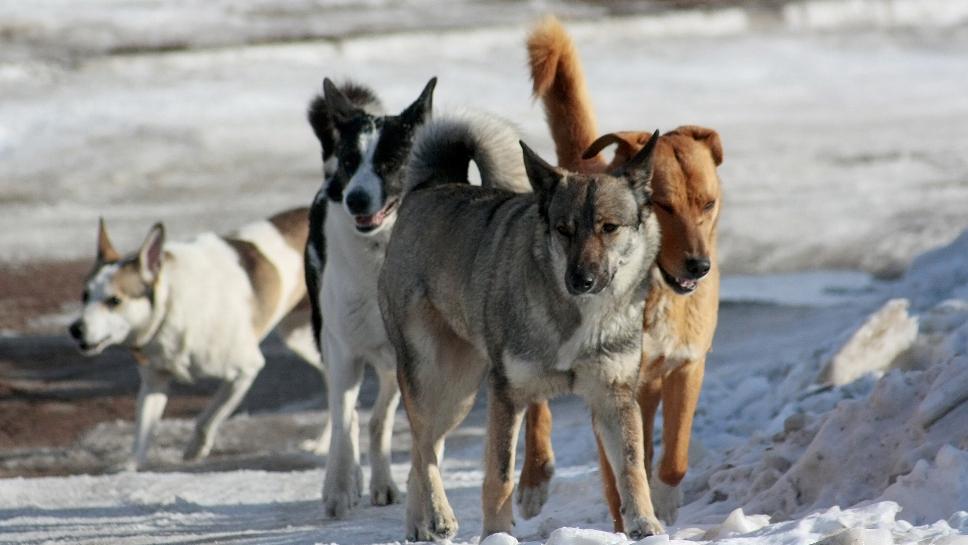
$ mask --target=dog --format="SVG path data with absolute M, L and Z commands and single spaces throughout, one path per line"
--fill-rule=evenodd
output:
M 604 174 L 578 174 L 551 167 L 522 142 L 520 156 L 513 131 L 506 125 L 467 119 L 425 126 L 414 145 L 404 198 L 379 280 L 379 296 L 387 333 L 396 353 L 398 377 L 412 433 L 412 465 L 408 482 L 406 535 L 412 541 L 450 539 L 459 526 L 445 495 L 440 467 L 446 434 L 465 417 L 483 380 L 488 380 L 489 402 L 482 505 L 483 521 L 482 539 L 493 533 L 511 532 L 515 443 L 526 404 L 567 392 L 579 393 L 587 400 L 609 460 L 620 470 L 619 488 L 625 527 L 632 540 L 663 531 L 654 515 L 645 471 L 640 416 L 634 400 L 642 345 L 641 323 L 650 267 L 659 248 L 659 232 L 651 207 L 651 178 L 654 142 L 646 146 L 619 170 Z M 473 159 L 481 176 L 481 186 L 467 184 L 468 163 Z M 521 187 L 525 178 L 534 192 L 514 193 L 506 188 Z
M 685 125 L 661 136 L 657 145 L 652 186 L 656 214 L 661 230 L 661 249 L 650 275 L 651 288 L 645 304 L 640 385 L 638 393 L 645 438 L 645 465 L 649 469 L 657 514 L 667 523 L 674 523 L 681 498 L 678 486 L 687 471 L 692 420 L 700 392 L 706 357 L 711 348 L 718 317 L 719 272 L 716 259 L 716 229 L 721 207 L 721 190 L 716 168 L 724 161 L 720 136 L 712 129 Z M 597 128 L 579 58 L 568 34 L 557 20 L 549 17 L 529 36 L 528 45 L 535 96 L 543 100 L 560 166 L 582 172 L 608 172 L 620 167 L 634 156 L 649 140 L 649 133 L 633 132 L 609 133 L 596 138 Z M 537 515 L 547 498 L 547 484 L 554 472 L 554 455 L 550 443 L 551 415 L 546 402 L 528 407 L 525 456 L 517 499 L 522 515 L 528 518 Z M 611 467 L 599 444 L 603 483 L 616 531 L 623 530 L 620 501 Z M 664 408 L 663 453 L 657 480 L 652 473 L 654 419 L 660 400 Z M 600 152 L 611 145 L 617 146 L 613 160 L 607 163 Z
M 280 213 L 264 221 L 249 224 L 227 237 L 205 232 L 189 242 L 166 242 L 164 226 L 154 224 L 138 252 L 123 256 L 113 247 L 103 219 L 99 222 L 96 262 L 85 283 L 81 316 L 69 326 L 69 333 L 85 356 L 95 356 L 111 345 L 125 346 L 134 352 L 141 380 L 137 401 L 134 445 L 131 457 L 115 470 L 143 469 L 154 432 L 164 410 L 171 381 L 193 383 L 205 377 L 223 381 L 212 401 L 196 421 L 194 434 L 184 453 L 184 460 L 194 461 L 209 455 L 219 426 L 238 406 L 266 361 L 258 344 L 274 328 L 288 347 L 325 375 L 313 341 L 303 273 L 303 248 L 308 235 L 308 208 L 299 208 Z
M 362 477 L 359 461 L 358 418 L 356 406 L 365 364 L 372 365 L 379 378 L 379 392 L 369 424 L 371 477 L 370 482 L 371 504 L 386 505 L 399 501 L 401 494 L 392 479 L 390 461 L 393 417 L 399 402 L 394 355 L 385 333 L 376 297 L 377 277 L 396 218 L 406 164 L 416 130 L 430 118 L 436 78 L 430 79 L 417 99 L 398 115 L 386 115 L 373 90 L 351 82 L 338 87 L 330 79 L 324 79 L 323 92 L 311 101 L 307 118 L 321 145 L 325 179 L 310 209 L 310 233 L 305 252 L 305 275 L 312 305 L 312 321 L 316 341 L 330 371 L 329 392 L 331 436 L 322 495 L 325 516 L 344 519 L 362 497 Z

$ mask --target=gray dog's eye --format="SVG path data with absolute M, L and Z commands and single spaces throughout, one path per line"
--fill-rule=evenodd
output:
M 604 223 L 602 226 L 602 231 L 605 233 L 611 233 L 615 232 L 618 228 L 618 224 L 608 223 Z
M 104 300 L 104 304 L 109 308 L 114 308 L 121 304 L 121 299 L 116 296 L 110 296 Z

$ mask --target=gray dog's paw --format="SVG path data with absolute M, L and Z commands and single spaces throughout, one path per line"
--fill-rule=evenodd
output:
M 665 533 L 665 529 L 658 519 L 653 516 L 645 515 L 645 516 L 633 518 L 630 520 L 625 521 L 625 534 L 632 540 L 639 540 L 649 536 L 662 534 Z

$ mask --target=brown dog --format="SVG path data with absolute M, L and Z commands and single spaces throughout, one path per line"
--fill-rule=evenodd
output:
M 706 354 L 710 350 L 717 323 L 719 296 L 719 274 L 716 258 L 716 227 L 720 211 L 721 191 L 716 169 L 724 157 L 718 133 L 698 126 L 683 126 L 661 136 L 656 149 L 652 196 L 661 229 L 661 250 L 651 273 L 651 287 L 646 303 L 643 328 L 644 339 L 638 396 L 644 429 L 645 445 L 645 464 L 652 478 L 653 424 L 660 399 L 664 405 L 663 454 L 656 479 L 651 478 L 657 516 L 672 524 L 679 504 L 678 487 L 687 470 L 690 433 L 703 377 Z M 596 139 L 597 129 L 579 59 L 569 36 L 556 18 L 548 17 L 532 33 L 527 41 L 535 96 L 542 99 L 561 168 L 583 172 L 608 172 L 629 160 L 644 146 L 652 134 L 644 132 L 620 132 L 606 134 Z M 517 497 L 522 516 L 529 518 L 538 514 L 547 497 L 547 487 L 554 470 L 554 456 L 550 441 L 551 415 L 547 402 L 529 406 L 526 422 L 526 451 Z M 598 442 L 604 488 L 616 531 L 623 530 L 615 478 Z M 613 144 L 617 146 L 613 160 L 608 163 L 600 152 Z

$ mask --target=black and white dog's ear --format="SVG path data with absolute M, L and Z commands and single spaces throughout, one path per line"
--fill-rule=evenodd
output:
M 97 257 L 96 257 L 98 265 L 107 263 L 111 263 L 119 261 L 121 257 L 114 247 L 108 235 L 105 223 L 103 217 L 99 219 L 98 236 Z
M 327 104 L 325 97 L 321 95 L 317 95 L 310 103 L 307 113 L 307 119 L 311 126 L 315 135 L 320 142 L 323 150 L 324 160 L 334 153 L 338 136 L 332 115 Z
M 633 190 L 649 195 L 651 194 L 651 185 L 654 169 L 654 159 L 655 151 L 659 138 L 659 131 L 656 130 L 646 145 L 621 168 L 620 175 L 623 175 L 628 181 Z
M 433 105 L 433 94 L 437 81 L 437 77 L 432 77 L 425 86 L 419 97 L 399 115 L 408 125 L 414 126 L 421 125 L 431 118 Z
M 140 274 L 143 280 L 150 283 L 154 281 L 161 269 L 163 257 L 163 247 L 165 236 L 165 231 L 162 223 L 156 223 L 150 230 L 146 238 L 138 252 L 138 266 Z
M 324 99 L 329 113 L 336 123 L 344 122 L 361 113 L 362 110 L 353 105 L 351 101 L 343 94 L 329 78 L 325 78 L 323 83 Z
M 523 156 L 525 168 L 529 181 L 535 193 L 544 201 L 545 197 L 551 195 L 564 176 L 561 171 L 546 162 L 526 144 L 522 141 L 518 141 L 523 151 Z

